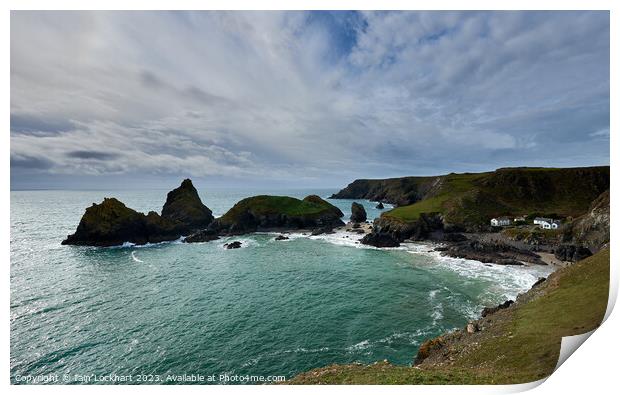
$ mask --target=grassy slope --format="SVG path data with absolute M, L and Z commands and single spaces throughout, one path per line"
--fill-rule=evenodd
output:
M 309 217 L 318 216 L 330 210 L 338 210 L 334 206 L 317 197 L 310 196 L 302 200 L 285 196 L 281 196 L 260 195 L 241 200 L 226 213 L 221 218 L 222 222 L 231 222 L 236 220 L 243 213 L 248 210 L 252 211 L 255 215 L 278 214 L 284 214 L 290 216 L 307 216 Z
M 596 328 L 600 323 L 606 310 L 609 286 L 609 249 L 607 248 L 593 256 L 555 273 L 540 286 L 528 292 L 523 301 L 510 308 L 491 315 L 492 325 L 488 324 L 485 330 L 472 335 L 460 334 L 448 349 L 449 358 L 442 357 L 444 362 L 428 359 L 418 367 L 394 366 L 387 363 L 379 363 L 372 365 L 335 365 L 301 374 L 287 383 L 294 384 L 456 384 L 490 383 L 500 384 L 530 382 L 543 378 L 552 373 L 559 355 L 561 337 L 584 333 Z
M 557 214 L 563 216 L 578 216 L 586 211 L 593 200 L 609 186 L 609 167 L 559 169 L 547 168 L 526 168 L 500 169 L 494 172 L 482 173 L 450 174 L 442 177 L 442 186 L 430 196 L 411 205 L 399 207 L 383 214 L 387 218 L 403 222 L 412 222 L 418 219 L 421 213 L 442 212 L 451 223 L 486 224 L 491 217 L 503 215 L 515 215 L 536 213 L 545 214 Z

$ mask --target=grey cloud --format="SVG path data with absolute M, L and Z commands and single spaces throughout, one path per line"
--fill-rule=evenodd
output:
M 36 170 L 49 169 L 53 166 L 52 162 L 46 158 L 37 157 L 24 155 L 11 155 L 10 162 L 11 168 L 32 169 Z
M 45 135 L 56 134 L 67 131 L 73 130 L 75 127 L 73 123 L 69 120 L 57 119 L 40 116 L 25 114 L 21 114 L 11 113 L 10 118 L 10 128 L 11 132 L 16 133 L 39 135 Z
M 321 23 L 321 13 L 310 18 L 303 12 L 73 12 L 12 12 L 11 20 L 11 154 L 33 169 L 59 175 L 119 175 L 137 172 L 153 175 L 185 174 L 200 177 L 228 177 L 239 181 L 261 178 L 267 182 L 343 184 L 351 178 L 484 170 L 511 165 L 584 165 L 609 163 L 609 128 L 609 12 L 365 12 L 352 18 L 341 15 L 329 19 L 329 27 Z M 542 150 L 551 147 L 563 155 L 548 156 Z
M 78 150 L 75 151 L 67 152 L 66 156 L 70 158 L 85 159 L 102 160 L 110 160 L 118 158 L 119 155 L 115 153 L 104 152 L 100 151 Z

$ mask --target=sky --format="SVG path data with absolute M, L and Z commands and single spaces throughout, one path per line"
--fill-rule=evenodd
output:
M 525 166 L 573 167 L 609 164 L 610 86 L 610 32 L 608 12 L 446 12 L 193 12 L 11 11 L 11 189 L 78 188 L 152 188 L 173 186 L 187 176 L 207 187 L 342 187 L 355 179 L 486 171 L 502 167 Z

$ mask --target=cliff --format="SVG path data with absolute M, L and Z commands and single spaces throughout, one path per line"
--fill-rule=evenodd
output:
M 512 216 L 533 214 L 550 216 L 577 217 L 587 212 L 590 205 L 600 194 L 609 189 L 609 166 L 596 167 L 556 169 L 544 168 L 508 168 L 486 173 L 449 174 L 432 178 L 426 177 L 367 181 L 363 180 L 357 181 L 333 196 L 339 197 L 362 198 L 376 197 L 393 202 L 388 196 L 404 201 L 408 199 L 414 202 L 383 213 L 375 222 L 377 229 L 392 233 L 393 237 L 402 240 L 411 236 L 425 238 L 426 234 L 435 230 L 478 231 L 488 230 L 490 218 L 506 215 Z M 438 229 L 425 227 L 420 229 L 420 220 L 424 220 L 423 214 L 427 216 L 437 216 L 442 220 Z

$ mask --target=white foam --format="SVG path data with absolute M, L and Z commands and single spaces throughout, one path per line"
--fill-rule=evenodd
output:
M 135 251 L 132 251 L 131 254 L 132 259 L 136 262 L 142 263 L 144 262 L 135 256 Z
M 495 289 L 489 289 L 489 293 L 496 296 L 500 291 L 500 296 L 506 299 L 514 299 L 518 294 L 527 290 L 536 282 L 539 277 L 547 277 L 554 269 L 553 267 L 544 265 L 520 266 L 490 264 L 468 259 L 455 258 L 443 256 L 437 251 L 433 251 L 433 245 L 422 243 L 406 243 L 407 251 L 412 254 L 418 254 L 431 258 L 431 264 L 453 271 L 466 278 L 479 279 L 487 280 L 495 285 Z

